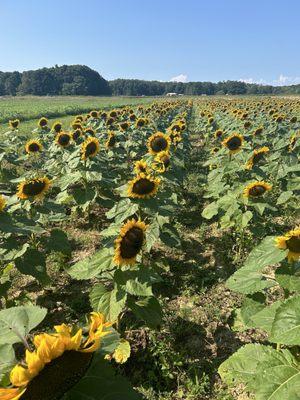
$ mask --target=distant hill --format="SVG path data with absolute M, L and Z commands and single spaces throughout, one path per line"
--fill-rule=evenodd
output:
M 43 68 L 41 69 L 21 72 L 0 72 L 0 95 L 76 95 L 99 95 L 150 96 L 164 95 L 171 92 L 188 95 L 262 95 L 285 94 L 300 94 L 300 85 L 282 86 L 278 86 L 251 84 L 238 81 L 224 81 L 216 83 L 208 82 L 190 82 L 186 83 L 151 81 L 132 79 L 117 79 L 109 82 L 102 77 L 99 73 L 84 65 L 69 65 L 57 66 L 50 68 Z

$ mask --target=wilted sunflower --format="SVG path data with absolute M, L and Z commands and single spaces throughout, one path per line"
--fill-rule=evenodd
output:
M 169 151 L 171 141 L 169 136 L 161 132 L 157 132 L 153 134 L 152 134 L 148 140 L 147 146 L 150 154 L 155 155 L 162 151 Z
M 4 209 L 6 205 L 6 201 L 4 197 L 0 194 L 0 211 L 1 213 Z M 0 398 L 1 400 L 1 396 Z
M 72 137 L 70 133 L 65 132 L 62 132 L 58 133 L 55 140 L 58 145 L 62 147 L 66 147 L 70 144 Z
M 110 327 L 112 323 L 106 322 L 104 317 L 101 313 L 91 312 L 87 336 L 84 336 L 83 330 L 63 324 L 54 327 L 54 332 L 50 334 L 46 333 L 36 334 L 33 338 L 33 350 L 26 349 L 24 360 L 13 367 L 10 373 L 10 386 L 0 389 L 1 400 L 50 400 L 60 398 L 78 382 L 87 370 L 95 353 L 100 347 L 101 338 L 111 333 Z
M 229 150 L 230 154 L 234 154 L 240 151 L 244 140 L 243 136 L 237 133 L 233 133 L 232 135 L 225 139 L 222 143 L 222 145 L 226 147 Z
M 114 263 L 119 266 L 124 265 L 134 265 L 138 254 L 142 249 L 145 239 L 145 232 L 147 228 L 146 224 L 140 220 L 136 221 L 137 220 L 133 219 L 126 222 L 121 228 L 120 233 L 118 237 L 115 241 L 115 246 Z
M 288 249 L 288 260 L 289 262 L 298 261 L 300 258 L 300 228 L 296 228 L 298 229 L 292 230 L 290 231 L 283 236 L 277 237 L 276 240 L 277 247 L 284 250 Z
M 47 127 L 48 122 L 47 118 L 43 117 L 38 121 L 38 126 L 43 129 L 43 128 Z
M 134 172 L 137 174 L 143 173 L 145 174 L 149 174 L 149 168 L 147 164 L 144 160 L 139 160 L 135 162 L 134 168 Z
M 60 122 L 55 122 L 52 126 L 52 130 L 53 130 L 57 133 L 61 132 L 62 128 L 62 123 Z
M 44 195 L 46 191 L 50 188 L 51 182 L 47 177 L 42 177 L 44 178 L 36 178 L 28 180 L 26 180 L 18 185 L 18 188 L 17 197 L 21 199 L 26 199 L 33 198 L 34 200 L 39 199 L 41 199 Z
M 93 157 L 98 153 L 100 149 L 100 145 L 98 139 L 94 137 L 88 137 L 83 143 L 81 147 L 81 152 L 82 154 L 81 158 L 85 160 L 85 159 Z
M 260 197 L 266 193 L 268 191 L 272 189 L 272 186 L 269 184 L 263 181 L 258 181 L 256 182 L 250 183 L 250 184 L 246 186 L 243 193 L 244 197 Z
M 43 148 L 41 142 L 40 144 L 39 140 L 34 139 L 29 141 L 28 141 L 25 146 L 25 151 L 29 154 L 41 152 Z
M 16 120 L 9 120 L 9 125 L 12 130 L 16 129 L 18 128 L 20 123 L 19 119 L 14 119 Z
M 170 157 L 169 153 L 165 151 L 162 151 L 156 155 L 155 159 L 155 163 L 153 164 L 153 168 L 160 173 L 162 173 L 166 171 L 169 168 L 170 164 Z
M 116 139 L 115 135 L 113 131 L 109 131 L 111 132 L 108 132 L 108 138 L 106 142 L 105 141 L 105 146 L 107 149 L 110 148 L 114 147 L 116 143 Z
M 144 173 L 139 173 L 133 180 L 129 181 L 128 186 L 128 196 L 134 198 L 146 199 L 151 197 L 155 195 L 157 193 L 158 187 L 160 183 L 160 179 L 158 178 L 154 178 L 149 175 L 147 175 Z
M 252 155 L 246 164 L 246 169 L 250 169 L 249 170 L 253 168 L 253 166 L 257 164 L 264 159 L 265 155 L 269 152 L 269 148 L 265 146 L 264 147 L 254 150 Z

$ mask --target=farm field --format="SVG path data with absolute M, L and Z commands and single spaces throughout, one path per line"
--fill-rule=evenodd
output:
M 299 400 L 300 372 L 300 262 L 300 170 L 299 159 L 300 137 L 300 100 L 296 97 L 224 97 L 162 99 L 104 98 L 32 98 L 0 100 L 1 166 L 0 229 L 1 240 L 0 263 L 0 400 L 78 400 L 83 399 L 144 400 Z

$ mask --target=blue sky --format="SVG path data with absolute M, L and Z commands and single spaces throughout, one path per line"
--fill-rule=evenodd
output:
M 35 69 L 40 67 L 67 64 L 85 64 L 99 71 L 106 79 L 123 78 L 134 78 L 151 80 L 216 81 L 231 79 L 277 84 L 300 83 L 300 27 L 299 23 L 300 7 L 300 0 L 250 0 L 246 1 L 240 0 L 110 0 L 0 0 L 0 70 L 5 71 Z

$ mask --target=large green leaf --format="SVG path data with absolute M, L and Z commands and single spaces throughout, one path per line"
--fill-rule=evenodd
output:
M 154 329 L 158 328 L 161 324 L 162 320 L 162 312 L 161 307 L 158 301 L 155 297 L 148 297 L 140 300 L 136 301 L 132 298 L 128 298 L 128 305 L 136 316 L 140 319 L 144 321 L 149 327 Z
M 271 333 L 270 341 L 286 345 L 300 345 L 300 294 L 287 300 L 277 309 Z
M 22 342 L 28 333 L 39 324 L 45 317 L 48 311 L 44 308 L 41 308 L 37 306 L 21 306 L 17 307 L 13 307 L 6 309 L 0 311 L 0 344 L 12 344 Z
M 80 280 L 89 279 L 93 278 L 99 275 L 104 271 L 113 268 L 113 254 L 112 250 L 107 248 L 103 248 L 103 249 L 97 252 L 90 257 L 80 261 L 70 267 L 67 271 L 71 276 L 72 278 Z
M 285 265 L 276 269 L 275 276 L 277 281 L 283 288 L 287 289 L 291 292 L 296 292 L 300 293 L 300 273 L 299 266 L 297 269 L 296 264 L 288 264 L 290 265 Z
M 210 219 L 214 216 L 218 214 L 219 207 L 217 203 L 216 202 L 212 202 L 203 209 L 201 216 L 206 219 Z
M 114 207 L 106 213 L 107 218 L 110 219 L 115 218 L 115 222 L 121 222 L 123 221 L 134 214 L 138 211 L 138 204 L 135 203 L 131 201 L 127 198 L 128 199 L 123 199 L 114 205 Z
M 125 270 L 119 269 L 115 271 L 114 279 L 118 286 L 120 287 L 128 293 L 132 295 L 139 296 L 152 296 L 152 284 L 158 282 L 162 280 L 159 275 L 150 268 L 139 264 L 136 268 L 132 268 Z
M 14 349 L 13 348 L 11 344 L 0 344 L 0 382 L 5 374 L 9 371 L 16 362 Z
M 47 275 L 45 254 L 36 249 L 29 248 L 22 257 L 18 257 L 15 261 L 15 266 L 21 273 L 35 277 L 37 280 L 43 284 L 47 284 L 51 281 L 48 275 Z
M 276 312 L 282 302 L 281 301 L 277 301 L 270 306 L 264 308 L 255 314 L 251 316 L 252 326 L 259 328 L 265 331 L 269 334 L 271 334 L 271 331 Z
M 126 292 L 121 289 L 114 288 L 110 291 L 106 289 L 104 285 L 100 284 L 95 285 L 90 294 L 90 301 L 92 306 L 94 310 L 102 313 L 105 315 L 107 320 L 111 321 L 115 321 L 124 308 L 126 303 L 126 299 L 127 297 Z

